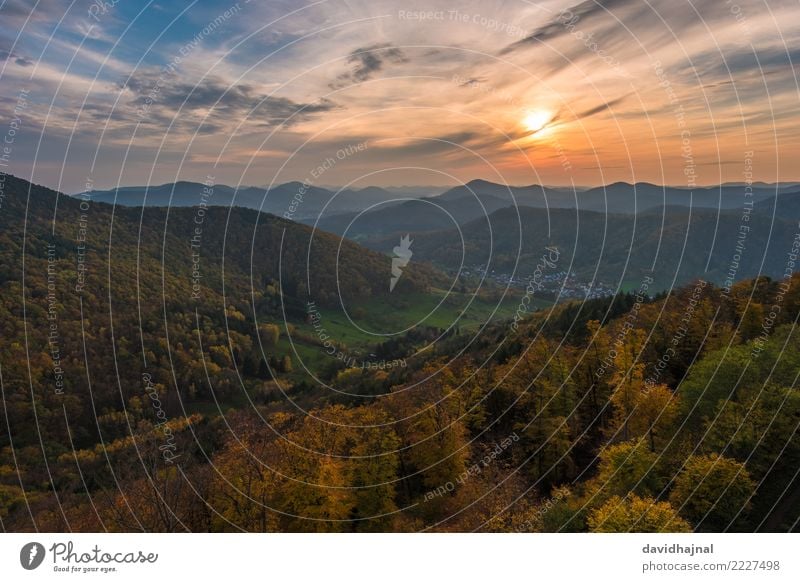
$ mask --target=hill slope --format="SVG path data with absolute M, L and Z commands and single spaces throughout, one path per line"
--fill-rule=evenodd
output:
M 639 213 L 635 216 L 563 209 L 505 208 L 492 213 L 488 219 L 479 219 L 464 225 L 460 229 L 416 234 L 414 248 L 429 261 L 450 269 L 458 269 L 460 265 L 478 266 L 508 274 L 516 270 L 517 277 L 533 274 L 546 246 L 555 246 L 562 252 L 558 269 L 573 271 L 584 281 L 600 281 L 614 286 L 635 283 L 650 272 L 656 280 L 658 289 L 686 283 L 696 278 L 705 278 L 722 285 L 729 276 L 739 281 L 762 273 L 776 278 L 782 276 L 798 229 L 800 210 L 792 193 L 780 197 L 780 211 L 773 222 L 772 205 L 767 201 L 757 205 L 752 213 L 671 207 Z M 379 250 L 386 250 L 394 239 L 375 237 L 362 243 Z
M 101 428 L 90 421 L 103 410 L 121 410 L 142 394 L 142 377 L 146 372 L 161 386 L 164 409 L 173 416 L 199 402 L 240 400 L 263 388 L 265 380 L 287 378 L 298 353 L 312 351 L 311 360 L 323 358 L 320 338 L 305 332 L 289 340 L 295 327 L 307 323 L 309 300 L 320 309 L 356 309 L 365 302 L 388 297 L 392 259 L 339 238 L 290 221 L 242 208 L 117 208 L 101 203 L 83 202 L 8 175 L 0 218 L 0 326 L 3 330 L 2 371 L 6 400 L 25 402 L 31 379 L 40 402 L 39 429 L 50 430 L 55 442 L 69 443 L 60 411 L 64 405 L 75 418 L 86 419 L 71 437 L 77 443 L 96 442 Z M 443 281 L 441 274 L 421 264 L 409 264 L 391 296 L 397 299 L 422 293 Z M 21 406 L 12 431 L 19 446 L 35 442 L 37 426 L 32 408 Z M 0 449 L 9 433 L 4 430 Z

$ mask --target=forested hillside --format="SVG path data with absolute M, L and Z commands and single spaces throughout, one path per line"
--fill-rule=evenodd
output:
M 652 275 L 658 288 L 665 289 L 686 284 L 699 276 L 723 286 L 733 270 L 734 278 L 742 279 L 764 274 L 774 277 L 782 276 L 789 253 L 799 232 L 796 195 L 788 194 L 772 200 L 744 210 L 716 210 L 675 206 L 641 213 L 635 216 L 563 209 L 505 208 L 453 230 L 415 234 L 415 248 L 434 264 L 454 269 L 463 263 L 470 266 L 481 265 L 488 269 L 524 277 L 533 272 L 544 247 L 554 244 L 562 253 L 560 268 L 568 267 L 584 281 L 600 281 L 614 287 L 628 288 L 647 274 Z M 362 243 L 379 250 L 389 249 L 393 239 L 376 237 Z
M 199 209 L 126 209 L 89 205 L 9 177 L 0 222 L 3 351 L 0 355 L 3 409 L 0 421 L 0 518 L 4 531 L 789 531 L 799 527 L 800 401 L 796 386 L 800 352 L 795 323 L 800 312 L 800 276 L 741 280 L 727 290 L 699 280 L 665 295 L 652 293 L 646 277 L 635 292 L 610 298 L 560 304 L 527 315 L 515 326 L 505 322 L 440 334 L 423 327 L 375 347 L 384 363 L 402 354 L 403 366 L 341 366 L 319 377 L 311 370 L 299 370 L 298 352 L 284 350 L 287 335 L 308 324 L 307 297 L 322 310 L 339 300 L 365 306 L 371 296 L 389 305 L 387 282 L 391 259 L 298 225 L 245 209 L 204 209 L 202 225 L 195 222 Z M 441 281 L 441 273 L 412 263 L 395 291 L 414 299 Z M 307 352 L 328 349 L 313 332 L 301 338 Z M 201 226 L 200 266 L 193 262 L 190 240 Z M 431 346 L 406 359 L 406 348 L 417 341 Z M 202 272 L 200 289 L 194 288 L 193 270 Z

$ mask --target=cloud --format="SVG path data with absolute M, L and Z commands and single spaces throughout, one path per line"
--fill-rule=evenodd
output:
M 20 27 L 26 22 L 58 21 L 67 10 L 70 4 L 61 0 L 40 0 L 34 4 L 28 0 L 7 0 L 0 5 L 0 18 L 6 26 L 11 26 Z
M 363 82 L 371 78 L 373 74 L 383 69 L 386 63 L 402 63 L 407 62 L 407 58 L 401 49 L 388 43 L 384 43 L 356 49 L 347 56 L 346 63 L 352 66 L 352 71 L 337 76 L 337 81 L 331 84 L 331 88 L 338 88 L 353 83 Z
M 569 34 L 568 23 L 575 23 L 580 22 L 590 25 L 600 17 L 608 15 L 607 10 L 632 4 L 634 0 L 587 0 L 563 10 L 548 23 L 536 29 L 533 33 L 519 41 L 513 43 L 501 50 L 500 54 L 504 55 L 540 42 L 550 41 Z
M 0 62 L 4 62 L 12 58 L 17 65 L 25 67 L 29 66 L 34 63 L 29 59 L 13 50 L 13 46 L 9 42 L 2 38 L 0 38 Z
M 475 159 L 475 153 L 510 146 L 517 138 L 524 137 L 525 132 L 521 130 L 512 130 L 506 136 L 498 131 L 484 129 L 464 130 L 440 134 L 399 137 L 372 141 L 372 152 L 378 151 L 384 154 L 389 154 L 398 159 L 417 159 L 424 157 L 436 156 L 440 159 Z
M 678 62 L 670 68 L 671 75 L 677 78 L 684 78 L 700 85 L 717 112 L 727 107 L 731 108 L 737 119 L 743 116 L 751 120 L 758 118 L 774 123 L 785 110 L 796 116 L 794 109 L 786 107 L 792 100 L 796 101 L 798 86 L 797 74 L 792 72 L 800 63 L 800 49 L 789 46 L 772 46 L 746 47 L 728 46 L 700 52 L 692 56 L 691 62 Z M 750 109 L 750 103 L 763 103 L 762 107 Z M 693 83 L 686 90 L 694 90 Z
M 487 79 L 484 77 L 472 77 L 465 80 L 459 84 L 459 87 L 477 87 L 483 85 L 487 83 Z
M 33 63 L 31 60 L 16 53 L 6 50 L 0 49 L 0 62 L 8 60 L 12 58 L 17 65 L 26 67 L 32 65 Z
M 628 58 L 638 56 L 645 50 L 650 53 L 667 46 L 691 51 L 694 39 L 709 44 L 709 28 L 714 26 L 714 35 L 718 36 L 725 30 L 738 30 L 741 38 L 743 30 L 730 3 L 714 0 L 693 0 L 685 3 L 672 0 L 586 0 L 558 12 L 550 21 L 536 29 L 530 35 L 503 48 L 499 54 L 505 55 L 544 44 L 551 45 L 569 37 L 582 52 L 576 57 L 589 58 L 593 56 L 586 43 L 612 54 L 624 63 Z M 757 20 L 768 17 L 762 6 L 741 0 L 740 12 L 746 18 L 745 23 L 756 31 Z M 797 8 L 796 0 L 770 0 L 770 10 L 774 13 L 779 10 Z
M 137 108 L 145 108 L 158 114 L 152 119 L 159 122 L 165 118 L 194 113 L 207 116 L 205 123 L 213 124 L 233 120 L 240 120 L 247 117 L 260 126 L 289 126 L 308 119 L 312 116 L 339 108 L 335 103 L 327 99 L 321 99 L 315 102 L 298 102 L 286 97 L 275 96 L 260 91 L 248 84 L 238 84 L 232 85 L 217 77 L 207 77 L 200 83 L 194 84 L 178 80 L 165 79 L 156 72 L 134 75 L 125 86 L 137 95 L 129 104 Z
M 749 47 L 745 49 L 736 47 L 729 50 L 718 50 L 703 52 L 692 57 L 691 63 L 684 63 L 681 72 L 686 72 L 690 70 L 697 73 L 701 78 L 711 77 L 715 80 L 737 78 L 747 73 L 768 74 L 777 70 L 787 73 L 787 77 L 795 77 L 788 73 L 793 66 L 800 66 L 800 49 L 783 46 L 762 47 Z
M 623 96 L 606 102 L 576 114 L 575 116 L 577 120 L 584 119 L 605 111 L 624 101 L 628 95 Z

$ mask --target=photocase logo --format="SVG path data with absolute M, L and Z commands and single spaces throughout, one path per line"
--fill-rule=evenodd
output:
M 402 274 L 403 270 L 408 264 L 413 254 L 410 247 L 413 242 L 408 234 L 400 238 L 400 245 L 393 247 L 394 257 L 392 258 L 391 269 L 390 292 L 393 290 Z
M 35 542 L 30 542 L 23 546 L 20 552 L 20 562 L 23 568 L 27 570 L 33 570 L 40 566 L 45 557 L 45 549 L 42 544 Z

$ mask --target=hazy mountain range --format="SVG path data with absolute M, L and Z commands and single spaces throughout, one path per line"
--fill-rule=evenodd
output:
M 670 207 L 691 207 L 696 209 L 729 210 L 744 208 L 747 202 L 759 203 L 768 201 L 777 195 L 787 194 L 799 188 L 793 185 L 752 185 L 752 197 L 745 197 L 744 186 L 726 185 L 692 190 L 641 183 L 633 184 L 617 183 L 585 190 L 536 186 L 513 187 L 477 180 L 449 190 L 438 196 L 404 202 L 396 206 L 377 208 L 363 215 L 356 212 L 316 217 L 304 221 L 321 229 L 357 240 L 380 233 L 433 231 L 453 228 L 490 215 L 497 210 L 513 206 L 546 209 L 565 209 L 629 215 L 642 213 Z
M 511 187 L 477 179 L 434 196 L 413 198 L 376 187 L 338 192 L 292 182 L 268 190 L 252 187 L 237 190 L 217 185 L 206 204 L 246 206 L 282 216 L 290 209 L 294 220 L 356 241 L 367 247 L 390 255 L 400 236 L 412 233 L 415 261 L 427 262 L 451 270 L 478 265 L 520 277 L 533 271 L 545 245 L 557 245 L 569 258 L 562 268 L 575 272 L 583 281 L 599 281 L 612 286 L 653 273 L 661 289 L 702 277 L 722 284 L 734 258 L 741 225 L 749 226 L 734 278 L 765 274 L 780 278 L 800 220 L 800 188 L 795 184 L 752 184 L 752 196 L 745 195 L 745 184 L 728 184 L 691 190 L 643 183 L 618 183 L 583 190 L 541 186 Z M 91 193 L 92 200 L 126 205 L 183 206 L 197 205 L 203 196 L 203 184 L 181 182 L 150 188 L 131 188 Z
M 214 206 L 241 206 L 279 215 L 357 240 L 380 233 L 433 231 L 453 228 L 510 206 L 559 209 L 573 209 L 620 214 L 636 214 L 660 208 L 679 206 L 696 208 L 729 210 L 743 207 L 748 200 L 757 203 L 800 189 L 795 183 L 752 184 L 752 197 L 746 198 L 743 184 L 729 183 L 711 187 L 690 189 L 644 183 L 629 184 L 622 182 L 587 189 L 539 186 L 509 186 L 481 180 L 475 180 L 440 193 L 420 187 L 372 187 L 336 190 L 295 182 L 284 183 L 268 189 L 252 186 L 236 188 L 216 184 L 210 191 L 204 184 L 184 181 L 152 187 L 136 186 L 86 193 L 92 200 L 126 206 L 195 206 L 203 203 Z
M 77 194 L 76 196 L 87 196 L 94 201 L 127 206 L 183 207 L 204 204 L 211 206 L 236 206 L 254 209 L 280 216 L 286 216 L 296 220 L 318 216 L 322 213 L 339 213 L 358 210 L 398 198 L 395 193 L 376 187 L 369 187 L 357 190 L 343 190 L 338 192 L 297 182 L 291 182 L 278 185 L 268 190 L 253 186 L 237 188 L 219 184 L 210 188 L 202 183 L 181 181 L 157 186 L 135 186 Z

